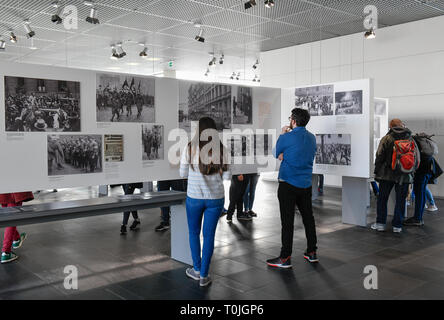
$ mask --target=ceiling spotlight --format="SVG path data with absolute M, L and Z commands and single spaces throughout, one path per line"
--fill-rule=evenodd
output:
M 110 48 L 112 48 L 112 54 L 110 58 L 110 59 L 117 60 L 120 58 L 118 53 L 117 52 L 116 48 L 114 45 Z
M 220 65 L 224 64 L 224 55 L 223 53 L 219 61 L 219 64 L 222 64 Z
M 195 41 L 196 40 L 203 43 L 205 42 L 205 37 L 204 39 L 203 34 L 204 30 L 202 29 L 200 29 L 199 34 L 195 37 Z
M 265 7 L 267 8 L 271 8 L 275 5 L 274 0 L 265 0 Z
M 117 46 L 116 51 L 120 59 L 121 58 L 122 58 L 126 56 L 126 52 L 124 51 L 122 47 L 122 43 L 118 43 Z
M 256 60 L 255 64 L 253 65 L 253 69 L 257 69 L 259 64 L 259 60 Z
M 239 80 L 241 75 L 241 73 L 239 72 L 236 77 L 236 80 Z
M 214 56 L 210 62 L 209 63 L 210 68 L 211 67 L 215 67 L 217 62 L 216 56 L 215 58 Z
M 257 4 L 256 1 L 257 0 L 251 0 L 247 1 L 244 5 L 245 9 L 248 9 Z
M 51 16 L 51 21 L 54 23 L 60 24 L 63 21 L 60 15 L 61 15 L 63 8 L 59 5 L 59 1 L 54 1 L 52 4 L 53 7 L 57 9 L 55 14 Z
M 234 80 L 235 76 L 236 78 L 236 74 L 234 71 L 230 78 L 232 80 Z
M 210 72 L 210 69 L 208 68 L 205 74 L 206 78 L 209 74 Z
M 258 77 L 256 74 L 253 80 L 251 81 L 256 82 L 257 82 L 258 78 Z
M 6 41 L 2 39 L 0 39 L 0 51 L 4 51 L 6 48 Z
M 27 18 L 24 22 L 24 27 L 26 34 L 26 35 L 28 39 L 33 37 L 34 35 L 35 37 L 35 32 L 31 29 L 29 20 Z
M 11 29 L 10 32 L 10 38 L 9 36 L 10 42 L 15 43 L 17 43 L 17 37 Z
M 372 39 L 376 38 L 376 35 L 373 28 L 369 29 L 371 30 L 366 31 L 364 35 L 365 39 Z
M 143 58 L 146 58 L 148 55 L 148 49 L 147 47 L 143 47 L 145 48 L 140 52 L 139 56 Z
M 98 12 L 96 7 L 94 6 L 92 6 L 89 16 L 86 19 L 87 22 L 93 24 L 98 24 L 100 23 L 98 17 Z

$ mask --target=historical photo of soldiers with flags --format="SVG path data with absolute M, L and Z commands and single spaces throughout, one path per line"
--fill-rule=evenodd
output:
M 333 115 L 334 111 L 334 85 L 325 85 L 323 86 L 319 86 L 300 88 L 295 88 L 295 107 L 304 109 L 309 111 L 311 116 L 326 116 Z
M 253 111 L 252 88 L 246 87 L 233 87 L 233 103 L 233 124 L 253 124 Z
M 351 134 L 317 134 L 316 137 L 317 148 L 316 157 L 316 164 L 335 165 L 347 166 L 351 166 Z
M 80 104 L 80 82 L 17 77 L 5 76 L 5 127 L 7 132 L 78 132 L 81 130 L 80 115 L 81 111 Z
M 97 122 L 126 122 L 155 123 L 155 78 L 145 78 L 125 75 L 107 74 L 97 74 L 96 101 Z
M 142 157 L 143 161 L 152 160 L 164 160 L 164 125 L 156 125 L 148 124 L 146 125 L 142 125 L 142 137 L 143 155 Z
M 103 168 L 102 161 L 102 135 L 70 135 L 52 134 L 47 136 L 48 170 L 48 175 L 53 176 L 79 174 L 101 173 Z
M 216 122 L 218 132 L 219 131 L 231 128 L 231 114 L 232 110 L 231 105 L 231 86 L 227 85 L 193 82 L 181 81 L 179 84 L 179 127 L 190 133 L 191 122 L 197 122 L 201 118 L 207 116 L 213 118 Z

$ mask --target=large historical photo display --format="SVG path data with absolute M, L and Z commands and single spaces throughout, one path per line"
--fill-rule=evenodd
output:
M 70 135 L 52 134 L 47 136 L 48 170 L 48 176 L 54 176 L 92 173 L 98 173 L 102 172 L 102 135 Z
M 128 122 L 151 123 L 155 122 L 155 78 L 145 78 L 126 75 L 106 74 L 97 74 L 96 85 L 96 110 L 98 122 Z
M 268 134 L 255 134 L 254 137 L 254 155 L 257 156 L 268 156 L 272 155 L 272 147 L 273 143 L 272 139 L 272 135 Z
M 316 157 L 316 164 L 335 165 L 347 166 L 351 166 L 351 134 L 317 134 L 316 137 L 317 148 Z
M 338 115 L 363 114 L 363 93 L 362 89 L 357 91 L 339 92 L 335 93 L 335 97 L 336 109 L 335 114 Z
M 229 152 L 232 159 L 242 157 L 246 157 L 251 155 L 251 136 L 247 135 L 233 134 L 229 134 L 227 138 L 227 148 Z
M 318 86 L 302 88 L 295 88 L 295 107 L 301 108 L 309 111 L 311 116 L 326 116 L 334 114 L 334 85 L 325 85 L 323 86 Z
M 194 82 L 180 81 L 179 84 L 179 127 L 190 133 L 191 122 L 197 121 L 201 118 L 207 116 L 212 118 L 216 121 L 217 129 L 220 131 L 231 128 L 231 86 L 227 85 Z
M 151 160 L 164 160 L 164 125 L 156 125 L 148 124 L 146 125 L 142 125 L 142 138 L 143 154 L 142 158 L 144 161 Z
M 17 77 L 5 76 L 5 126 L 7 132 L 77 132 L 81 131 L 80 117 L 81 113 L 80 100 L 80 82 Z
M 248 87 L 234 87 L 235 92 L 233 94 L 233 124 L 252 124 L 253 113 L 253 109 L 252 102 L 253 104 L 252 93 L 252 88 Z
M 104 156 L 105 162 L 123 162 L 124 160 L 124 140 L 123 135 L 105 135 L 104 138 Z

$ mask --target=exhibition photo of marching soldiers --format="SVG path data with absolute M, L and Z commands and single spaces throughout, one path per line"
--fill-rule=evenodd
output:
M 351 166 L 351 135 L 347 134 L 322 134 L 316 135 L 317 145 L 316 160 L 316 164 L 337 165 L 347 166 Z
M 128 77 L 117 75 L 97 74 L 96 102 L 97 122 L 132 122 L 151 123 L 155 122 L 155 79 L 147 78 Z
M 164 160 L 164 144 L 163 131 L 164 129 L 162 125 L 142 125 L 142 134 L 143 156 L 143 161 L 150 160 Z
M 5 113 L 6 131 L 11 132 L 80 132 L 80 84 L 79 82 L 13 77 L 5 77 Z
M 52 176 L 76 174 L 97 173 L 102 172 L 102 136 L 98 135 L 48 135 L 48 175 Z

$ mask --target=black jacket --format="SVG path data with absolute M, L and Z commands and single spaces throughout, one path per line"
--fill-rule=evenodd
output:
M 409 129 L 401 127 L 395 127 L 390 130 L 381 140 L 376 154 L 375 165 L 375 180 L 378 181 L 384 180 L 385 181 L 390 181 L 401 184 L 406 183 L 413 183 L 413 174 L 408 174 L 398 173 L 392 170 L 391 166 L 392 164 L 392 159 L 394 143 L 397 140 L 403 140 L 408 139 L 413 135 Z M 418 152 L 418 158 L 419 156 L 419 150 Z

